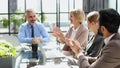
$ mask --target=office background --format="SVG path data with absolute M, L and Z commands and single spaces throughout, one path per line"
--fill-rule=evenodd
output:
M 82 9 L 84 10 L 86 14 L 90 12 L 90 11 L 99 10 L 106 8 L 112 8 L 116 9 L 120 14 L 120 0 L 0 0 L 0 34 L 9 34 L 7 35 L 17 34 L 19 29 L 20 23 L 21 25 L 24 21 L 24 13 L 26 9 L 30 8 L 35 10 L 37 15 L 37 19 L 42 23 L 44 24 L 48 32 L 51 33 L 52 31 L 52 27 L 55 25 L 59 26 L 63 32 L 67 32 L 66 31 L 69 27 L 70 26 L 69 19 L 69 11 L 72 9 Z

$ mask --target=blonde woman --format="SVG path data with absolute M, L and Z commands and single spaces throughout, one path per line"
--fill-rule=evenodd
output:
M 81 48 L 82 46 L 84 50 L 84 47 L 86 47 L 88 36 L 88 30 L 87 29 L 83 24 L 85 17 L 84 11 L 80 9 L 73 9 L 75 10 L 71 10 L 70 13 L 70 21 L 73 26 L 70 27 L 65 36 L 64 34 L 63 34 L 61 30 L 57 27 L 54 27 L 53 34 L 53 36 L 57 37 L 59 42 L 62 43 L 64 43 L 65 44 L 63 48 L 64 51 L 68 51 L 66 52 L 68 53 L 64 52 L 65 55 L 74 55 L 73 51 L 71 49 L 68 44 L 68 40 L 70 39 L 74 40 L 78 40 L 80 44 Z

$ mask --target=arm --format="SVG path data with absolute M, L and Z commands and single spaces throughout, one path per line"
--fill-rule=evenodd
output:
M 96 35 L 95 39 L 94 39 L 93 43 L 90 48 L 89 50 L 88 48 L 87 55 L 93 57 L 99 56 L 98 55 L 100 52 L 102 48 L 104 43 L 104 38 L 103 40 L 102 36 Z
M 103 49 L 102 54 L 95 62 L 90 65 L 84 55 L 80 55 L 79 58 L 79 62 L 78 63 L 80 68 L 115 68 L 119 65 L 120 59 L 119 60 L 120 54 L 119 56 L 120 49 L 120 45 L 117 45 L 120 43 L 115 44 L 117 43 L 108 43 L 110 44 L 106 45 L 107 46 Z
M 40 33 L 42 37 L 43 42 L 49 42 L 50 40 L 50 38 L 48 33 L 45 28 L 43 24 L 42 23 L 39 27 Z
M 54 27 L 53 34 L 52 35 L 57 38 L 57 40 L 61 43 L 65 43 L 65 38 L 66 38 L 62 32 L 58 27 Z
M 77 41 L 71 40 L 73 41 L 69 41 L 70 46 L 73 52 L 75 52 L 75 53 L 78 57 L 79 58 L 78 63 L 79 67 L 82 68 L 119 68 L 120 60 L 119 56 L 120 58 L 120 53 L 119 55 L 120 51 L 120 47 L 119 40 L 117 42 L 117 40 L 108 44 L 109 45 L 106 45 L 102 52 L 102 53 L 98 59 L 93 63 L 90 65 L 88 61 L 82 52 L 82 48 L 78 45 L 80 45 L 78 41 Z
M 26 30 L 26 26 L 25 25 L 21 25 L 18 33 L 18 38 L 21 43 L 31 43 L 32 40 L 33 39 L 26 36 L 28 32 L 29 31 L 26 32 L 25 28 Z
M 77 39 L 78 41 L 79 42 L 81 47 L 84 49 L 86 46 L 88 38 L 88 30 L 86 28 L 82 28 L 84 29 L 79 33 L 79 31 L 76 37 L 76 41 Z

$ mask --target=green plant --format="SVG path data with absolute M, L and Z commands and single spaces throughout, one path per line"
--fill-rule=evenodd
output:
M 7 57 L 12 56 L 14 56 L 15 57 L 17 53 L 16 54 L 16 50 L 10 43 L 6 42 L 0 42 L 0 57 L 7 56 Z
M 24 14 L 19 14 L 24 12 L 22 12 L 22 11 L 18 9 L 18 11 L 17 9 L 15 13 L 18 13 L 16 14 L 11 14 L 10 17 L 10 24 L 14 24 L 13 28 L 15 31 L 17 26 L 18 27 L 23 23 L 25 22 L 25 18 Z M 3 27 L 6 28 L 8 27 L 8 22 L 9 20 L 5 17 L 3 17 L 0 21 L 1 24 L 3 24 Z M 45 23 L 44 22 L 46 18 L 45 13 L 43 12 L 37 15 L 40 17 L 41 15 L 41 23 Z M 40 21 L 38 18 L 37 16 L 37 21 Z
M 46 18 L 45 13 L 43 12 L 41 12 L 40 16 L 41 14 L 41 21 L 43 24 Z
M 19 14 L 20 13 L 22 13 L 21 10 L 16 10 L 16 12 L 14 13 L 18 13 L 18 14 L 12 14 L 10 15 L 10 19 L 9 21 L 6 17 L 2 17 L 0 21 L 1 24 L 3 24 L 3 27 L 6 28 L 8 27 L 8 22 L 10 22 L 10 24 L 16 24 L 14 25 L 19 27 L 23 22 L 24 24 L 25 18 L 24 14 Z
M 11 15 L 10 19 L 10 23 L 14 23 L 15 24 L 19 27 L 21 24 L 25 22 L 25 16 L 23 15 L 17 15 L 13 14 L 15 15 Z
M 0 19 L 0 23 L 4 25 L 2 26 L 5 28 L 7 28 L 8 24 L 8 19 L 4 17 L 3 17 L 1 21 Z

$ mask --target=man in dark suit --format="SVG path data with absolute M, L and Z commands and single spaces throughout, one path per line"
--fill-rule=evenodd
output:
M 89 64 L 88 60 L 87 60 L 82 51 L 83 51 L 81 47 L 79 46 L 79 42 L 73 40 L 69 41 L 70 46 L 71 44 L 71 49 L 74 51 L 77 56 L 79 60 L 78 59 L 78 64 L 80 68 L 120 68 L 120 33 L 119 35 L 118 31 L 120 24 L 120 16 L 118 12 L 113 9 L 106 9 L 99 11 L 100 16 L 99 21 L 99 25 L 101 29 L 101 33 L 102 32 L 105 44 L 105 45 L 100 54 L 99 55 L 99 56 L 95 62 L 91 64 Z

